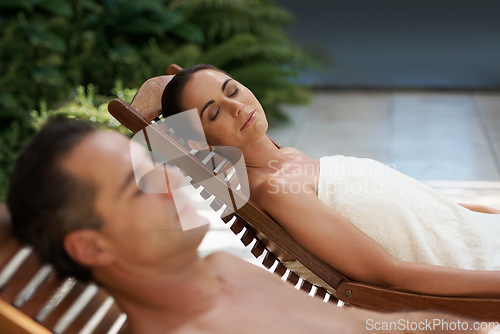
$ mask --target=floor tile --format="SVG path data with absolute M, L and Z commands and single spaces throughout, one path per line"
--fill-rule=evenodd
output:
M 500 93 L 495 94 L 493 93 L 475 93 L 474 95 L 478 108 L 484 130 L 487 134 L 488 139 L 490 142 L 490 148 L 493 152 L 497 168 L 500 174 Z
M 495 179 L 499 177 L 493 158 L 490 154 L 486 137 L 478 117 L 477 105 L 469 94 L 417 93 L 397 94 L 393 96 L 392 113 L 391 164 L 397 166 L 399 170 L 418 179 L 485 180 Z

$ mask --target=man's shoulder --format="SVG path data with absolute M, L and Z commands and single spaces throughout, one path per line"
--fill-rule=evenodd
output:
M 206 256 L 204 259 L 205 262 L 212 266 L 219 266 L 224 265 L 239 266 L 237 267 L 251 265 L 242 259 L 232 254 L 225 252 L 215 252 Z
M 246 277 L 250 276 L 263 275 L 267 276 L 268 272 L 257 266 L 246 261 L 241 258 L 226 252 L 216 252 L 208 255 L 203 259 L 208 265 L 222 274 L 234 277 L 240 275 Z

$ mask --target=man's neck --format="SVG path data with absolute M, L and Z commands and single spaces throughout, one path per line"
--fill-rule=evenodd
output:
M 142 331 L 146 329 L 148 333 L 154 333 L 159 328 L 163 328 L 162 333 L 165 333 L 165 328 L 177 328 L 191 322 L 213 308 L 223 288 L 221 280 L 216 273 L 212 271 L 206 260 L 197 256 L 182 268 L 171 269 L 157 268 L 150 270 L 142 270 L 134 268 L 128 272 L 122 271 L 123 276 L 117 277 L 112 281 L 107 278 L 105 288 L 111 293 L 128 316 L 130 329 L 134 332 L 134 328 Z M 113 282 L 123 282 L 118 285 Z

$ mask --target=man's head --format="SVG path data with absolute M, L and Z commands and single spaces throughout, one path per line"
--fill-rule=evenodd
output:
M 89 278 L 89 270 L 77 264 L 71 260 L 65 251 L 62 242 L 64 235 L 74 230 L 85 228 L 100 228 L 102 222 L 93 209 L 95 194 L 95 187 L 80 180 L 63 169 L 61 163 L 68 153 L 85 138 L 94 133 L 95 129 L 85 122 L 63 119 L 58 119 L 38 133 L 30 144 L 26 146 L 17 159 L 14 169 L 11 175 L 7 201 L 8 207 L 13 219 L 13 232 L 20 240 L 33 246 L 43 260 L 50 260 L 58 272 L 63 275 L 72 275 L 85 280 Z
M 99 280 L 105 276 L 96 277 L 96 269 L 131 271 L 138 267 L 160 267 L 165 259 L 170 259 L 169 265 L 175 265 L 176 260 L 186 256 L 194 256 L 204 234 L 204 229 L 182 232 L 176 209 L 171 193 L 159 194 L 142 192 L 138 189 L 131 161 L 130 140 L 118 133 L 94 131 L 88 124 L 79 121 L 57 120 L 42 129 L 35 138 L 20 155 L 13 172 L 8 197 L 8 205 L 12 216 L 14 233 L 24 242 L 31 244 L 44 260 L 51 262 L 60 274 L 75 276 L 80 279 L 94 278 Z M 176 173 L 168 173 L 171 186 L 176 182 Z M 189 202 L 185 200 L 182 208 L 189 207 Z M 149 158 L 144 151 L 144 159 Z

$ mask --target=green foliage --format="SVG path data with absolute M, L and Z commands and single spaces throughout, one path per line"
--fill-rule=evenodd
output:
M 109 0 L 105 1 L 93 0 L 3 0 L 0 5 L 0 120 L 23 120 L 27 113 L 44 105 L 51 108 L 71 98 L 75 86 L 95 84 L 103 94 L 109 94 L 116 80 L 121 80 L 125 87 L 138 87 L 146 78 L 161 74 L 169 63 L 178 63 L 184 67 L 198 62 L 210 63 L 224 69 L 252 89 L 261 100 L 271 118 L 279 109 L 279 103 L 299 103 L 307 101 L 307 92 L 289 81 L 307 66 L 318 65 L 286 36 L 283 28 L 292 21 L 291 15 L 268 0 Z M 251 67 L 259 68 L 261 72 L 252 72 Z
M 31 109 L 39 109 L 42 103 L 46 103 L 49 107 L 68 99 L 76 85 L 96 84 L 103 93 L 109 94 L 116 80 L 121 80 L 126 87 L 136 87 L 147 78 L 164 72 L 166 65 L 179 59 L 186 57 L 186 50 L 198 52 L 187 46 L 202 43 L 202 32 L 187 21 L 184 13 L 175 9 L 167 10 L 168 0 L 109 0 L 105 1 L 91 0 L 25 0 L 0 2 L 0 93 L 0 119 L 22 119 Z
M 96 94 L 94 85 L 90 84 L 86 88 L 80 85 L 77 89 L 77 93 L 74 99 L 67 104 L 57 109 L 48 109 L 46 105 L 42 105 L 41 111 L 32 111 L 30 119 L 30 124 L 35 130 L 39 130 L 47 121 L 59 115 L 65 115 L 71 118 L 76 118 L 88 121 L 94 124 L 97 129 L 110 129 L 118 131 L 126 135 L 130 135 L 131 131 L 126 128 L 122 125 L 108 112 L 107 107 L 109 100 L 109 96 L 101 96 Z M 117 96 L 126 101 L 131 101 L 137 90 L 133 89 L 125 89 L 121 88 L 121 82 L 114 90 Z
M 33 135 L 33 131 L 28 125 L 18 121 L 14 121 L 5 126 L 4 129 L 0 133 L 0 203 L 5 201 L 6 192 L 10 173 L 18 153 L 31 137 Z
M 63 113 L 92 121 L 100 127 L 121 129 L 107 112 L 106 107 L 112 95 L 124 94 L 125 100 L 148 78 L 163 74 L 168 63 L 176 63 L 184 67 L 196 63 L 210 63 L 224 69 L 252 90 L 262 103 L 270 121 L 283 119 L 279 105 L 308 102 L 309 91 L 290 80 L 308 66 L 318 66 L 316 62 L 285 36 L 283 28 L 292 21 L 290 14 L 268 0 L 26 0 L 1 0 L 0 5 L 0 201 L 3 200 L 8 174 L 17 153 L 43 121 L 56 114 Z M 122 86 L 114 88 L 116 81 Z M 128 91 L 122 87 L 135 87 Z
M 188 20 L 192 21 L 204 34 L 204 42 L 200 45 L 201 51 L 200 56 L 193 60 L 186 60 L 179 63 L 183 67 L 196 63 L 208 63 L 223 69 L 251 89 L 261 102 L 271 123 L 284 118 L 279 108 L 283 103 L 292 104 L 299 104 L 308 102 L 310 98 L 309 90 L 290 81 L 307 67 L 312 66 L 320 69 L 320 64 L 309 56 L 284 34 L 284 27 L 292 21 L 291 15 L 268 0 L 248 0 L 244 1 L 224 0 L 179 0 L 172 3 L 172 7 L 185 12 Z
M 110 100 L 117 97 L 130 103 L 138 89 L 124 89 L 122 83 L 118 81 L 112 91 L 114 96 L 106 96 L 97 94 L 95 90 L 95 86 L 91 84 L 86 87 L 81 86 L 77 87 L 76 93 L 72 100 L 68 103 L 57 109 L 50 109 L 44 104 L 42 104 L 40 111 L 33 110 L 23 123 L 17 121 L 13 122 L 0 133 L 0 170 L 0 203 L 4 201 L 7 189 L 9 175 L 17 155 L 22 148 L 34 134 L 38 130 L 49 120 L 55 117 L 63 114 L 71 118 L 76 118 L 86 120 L 92 123 L 99 129 L 112 129 L 120 132 L 126 135 L 130 136 L 132 133 L 111 116 L 107 110 L 107 106 Z

